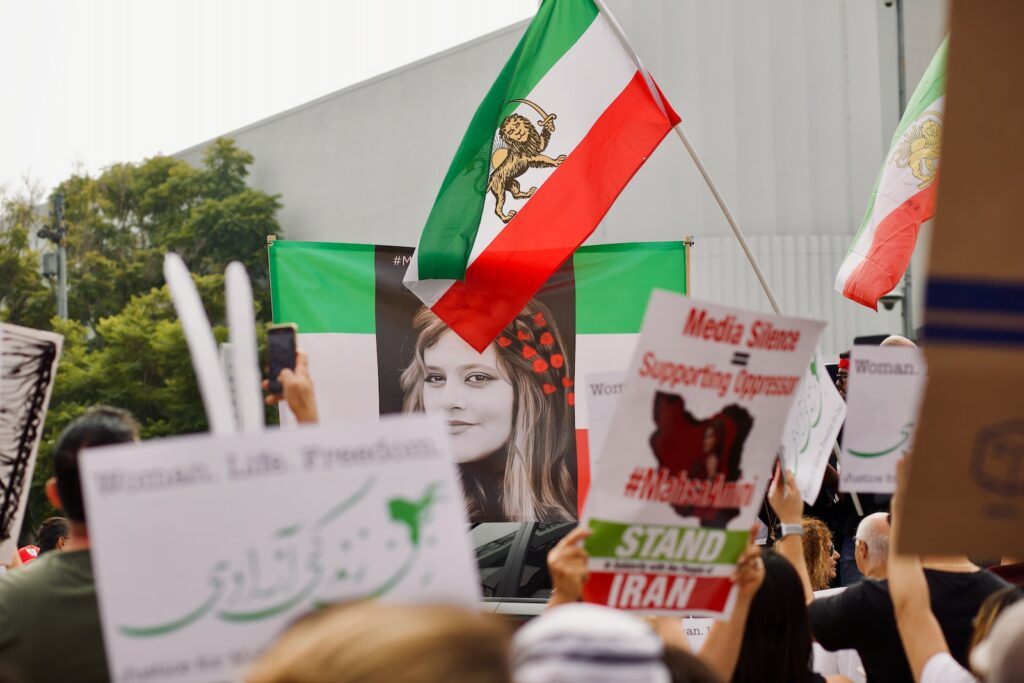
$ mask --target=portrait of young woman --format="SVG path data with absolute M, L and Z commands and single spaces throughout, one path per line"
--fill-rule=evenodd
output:
M 483 352 L 479 354 L 427 308 L 420 308 L 412 318 L 412 357 L 401 373 L 402 411 L 439 414 L 443 417 L 460 471 L 470 521 L 558 521 L 575 519 L 577 508 L 577 487 L 574 418 L 574 391 L 570 355 L 550 309 L 534 298 Z

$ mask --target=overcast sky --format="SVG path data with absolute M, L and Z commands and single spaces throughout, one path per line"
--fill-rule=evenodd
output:
M 92 173 L 113 162 L 139 160 L 158 153 L 169 154 L 532 16 L 538 2 L 529 0 L 0 0 L 0 59 L 3 99 L 0 109 L 0 185 L 17 191 L 25 174 L 48 188 L 80 168 Z

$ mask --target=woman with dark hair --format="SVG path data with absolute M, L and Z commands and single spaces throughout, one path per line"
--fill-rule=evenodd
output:
M 41 555 L 52 550 L 62 550 L 70 535 L 70 529 L 68 520 L 63 517 L 50 517 L 43 521 L 38 532 L 38 544 L 39 550 L 38 554 Z
M 576 519 L 576 475 L 573 383 L 567 349 L 550 311 L 539 301 L 533 299 L 481 354 L 474 350 L 428 308 L 421 308 L 412 319 L 415 336 L 412 360 L 402 373 L 403 412 L 425 412 L 443 415 L 460 469 L 470 521 L 559 521 Z
M 812 670 L 812 637 L 807 603 L 814 598 L 804 560 L 801 539 L 801 517 L 803 505 L 799 489 L 792 474 L 780 468 L 775 472 L 768 496 L 768 502 L 782 523 L 782 537 L 773 549 L 762 552 L 765 571 L 764 581 L 752 601 L 744 628 L 740 653 L 732 681 L 736 683 L 765 683 L 782 681 L 793 683 L 849 683 L 850 679 L 841 675 L 822 676 Z
M 765 568 L 765 579 L 752 602 L 743 635 L 741 651 L 733 677 L 733 683 L 765 683 L 783 681 L 788 683 L 821 682 L 826 678 L 811 671 L 812 651 L 812 639 L 802 583 L 797 572 L 789 561 L 772 550 L 761 553 Z M 833 680 L 846 680 L 841 676 Z

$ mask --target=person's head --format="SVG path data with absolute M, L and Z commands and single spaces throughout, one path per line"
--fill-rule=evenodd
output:
M 72 523 L 82 523 L 86 522 L 79 472 L 79 452 L 84 448 L 138 441 L 139 427 L 134 418 L 126 411 L 106 406 L 95 406 L 69 424 L 59 436 L 53 453 L 54 477 L 47 482 L 46 488 L 47 496 L 54 507 L 63 511 Z
M 68 520 L 62 517 L 50 517 L 43 521 L 38 531 L 38 538 L 39 556 L 52 550 L 62 550 L 70 534 L 70 526 Z
M 872 579 L 884 579 L 887 575 L 887 569 L 889 546 L 889 536 L 890 530 L 887 513 L 879 512 L 865 516 L 861 521 L 858 526 L 855 538 L 855 560 L 857 568 L 866 577 Z
M 457 462 L 467 463 L 497 457 L 502 481 L 501 500 L 507 519 L 575 518 L 575 481 L 573 405 L 574 399 L 569 359 L 558 328 L 546 307 L 534 299 L 523 310 L 481 354 L 475 351 L 428 308 L 421 308 L 413 318 L 415 337 L 411 361 L 401 374 L 404 412 L 438 413 L 445 418 Z M 488 495 L 485 485 L 467 476 L 468 467 L 463 469 L 467 500 L 472 512 Z
M 513 677 L 517 683 L 562 683 L 567 681 L 620 680 L 635 683 L 669 683 L 670 675 L 663 657 L 664 648 L 661 640 L 645 622 L 623 611 L 587 603 L 572 603 L 549 610 L 520 628 L 513 639 L 512 652 Z
M 900 335 L 890 335 L 880 343 L 880 346 L 887 346 L 910 347 L 916 348 L 917 346 L 912 340 Z
M 846 401 L 850 360 L 850 351 L 839 353 L 839 358 L 836 373 L 835 385 L 837 389 L 844 401 Z
M 836 575 L 836 563 L 840 557 L 833 544 L 831 531 L 823 522 L 814 518 L 806 517 L 802 519 L 803 535 L 802 539 L 805 561 L 813 589 L 820 590 L 827 588 Z
M 512 683 L 508 662 L 510 634 L 506 625 L 489 616 L 461 608 L 445 606 L 404 606 L 374 602 L 363 602 L 320 610 L 294 624 L 254 663 L 244 680 L 248 683 L 446 683 L 454 681 L 473 683 Z
M 1024 601 L 1019 601 L 1004 610 L 997 618 L 987 638 L 974 649 L 970 656 L 971 666 L 982 678 L 986 683 L 1018 683 L 1024 667 Z
M 973 622 L 973 631 L 969 646 L 969 652 L 971 651 L 988 637 L 995 623 L 1002 612 L 1009 607 L 1024 598 L 1024 590 L 1016 586 L 1010 586 L 989 595 L 982 604 Z
M 812 638 L 802 582 L 797 572 L 786 558 L 771 550 L 766 550 L 762 552 L 765 569 L 764 581 L 752 601 L 744 631 L 740 655 L 733 678 L 733 683 L 764 683 L 784 681 L 797 683 L 810 680 L 810 665 L 812 650 Z

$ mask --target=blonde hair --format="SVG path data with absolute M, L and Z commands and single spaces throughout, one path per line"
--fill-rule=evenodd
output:
M 808 517 L 804 517 L 802 521 L 803 533 L 803 547 L 805 562 L 813 590 L 821 590 L 827 588 L 831 580 L 829 576 L 828 563 L 830 554 L 829 547 L 832 543 L 832 534 L 828 527 L 818 519 Z
M 539 301 L 531 300 L 519 316 L 506 326 L 499 338 L 503 343 L 493 343 L 500 370 L 513 386 L 515 402 L 511 435 L 506 446 L 506 457 L 500 490 L 500 500 L 505 519 L 519 521 L 539 520 L 546 521 L 576 519 L 575 440 L 570 363 L 562 338 L 549 310 Z M 402 373 L 400 381 L 403 392 L 403 412 L 424 412 L 423 387 L 427 372 L 424 355 L 450 328 L 425 306 L 412 318 L 416 336 L 412 359 Z M 463 482 L 470 521 L 478 521 L 489 493 L 483 482 L 463 471 Z M 542 349 L 549 359 L 560 358 L 559 366 L 544 360 L 544 371 L 536 367 Z M 526 356 L 522 351 L 528 346 L 536 355 Z
M 510 634 L 506 625 L 491 617 L 460 608 L 436 606 L 401 606 L 364 602 L 327 608 L 302 619 L 285 632 L 253 665 L 245 679 L 246 683 L 446 683 L 453 681 L 468 683 L 512 683 L 508 662 Z

